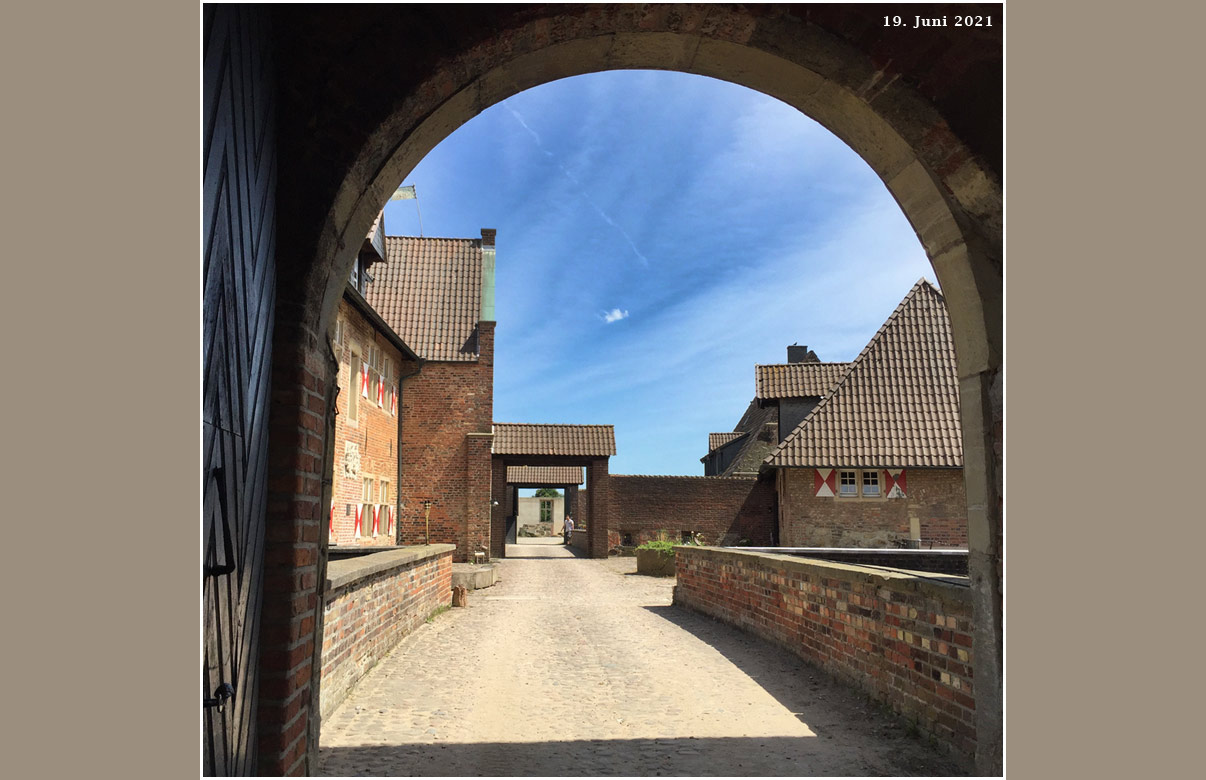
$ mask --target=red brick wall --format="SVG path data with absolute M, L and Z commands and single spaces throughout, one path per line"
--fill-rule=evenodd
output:
M 897 539 L 911 539 L 911 521 L 916 520 L 923 540 L 934 540 L 937 546 L 967 548 L 966 499 L 962 469 L 905 469 L 906 497 L 897 499 L 883 498 L 877 499 L 816 497 L 814 469 L 804 468 L 778 469 L 780 546 L 857 547 L 895 547 Z M 881 490 L 886 483 L 881 473 Z
M 494 322 L 479 323 L 479 359 L 475 362 L 451 363 L 428 362 L 417 375 L 404 380 L 400 413 L 403 417 L 400 527 L 402 545 L 427 543 L 424 501 L 430 501 L 430 542 L 457 544 L 456 561 L 470 560 L 473 550 L 483 546 L 488 550 L 490 506 L 489 489 L 491 469 L 488 438 L 483 436 L 471 449 L 469 433 L 491 433 L 493 418 L 493 366 Z M 403 374 L 415 370 L 412 364 L 403 364 Z
M 330 589 L 326 595 L 321 664 L 320 711 L 325 718 L 342 702 L 351 688 L 406 635 L 416 628 L 437 609 L 451 604 L 452 549 L 445 549 L 422 559 L 372 574 L 341 586 Z M 363 564 L 371 558 L 392 553 L 379 553 L 336 563 L 347 566 Z M 329 563 L 329 575 L 338 565 Z
M 666 531 L 677 537 L 683 531 L 701 533 L 708 544 L 734 544 L 746 539 L 753 546 L 768 546 L 772 544 L 776 519 L 774 480 L 770 477 L 760 479 L 712 477 L 612 475 L 610 482 L 610 530 L 615 534 L 631 533 L 635 544 L 656 538 L 658 531 Z
M 269 412 L 269 485 L 264 556 L 264 587 L 260 642 L 257 727 L 259 773 L 267 775 L 304 775 L 308 757 L 316 756 L 316 745 L 306 736 L 311 723 L 311 685 L 317 647 L 316 636 L 320 547 L 330 507 L 320 505 L 327 423 L 326 398 L 334 395 L 333 376 L 335 369 L 326 337 L 288 317 L 295 310 L 278 307 L 273 335 L 272 403 Z
M 358 345 L 362 359 L 367 359 L 367 346 L 374 343 L 393 364 L 395 378 L 392 384 L 396 388 L 402 356 L 347 300 L 340 300 L 338 315 L 345 323 L 344 345 L 335 345 L 334 350 L 339 360 L 337 414 L 335 420 L 335 451 L 332 501 L 334 506 L 330 544 L 342 546 L 386 546 L 395 544 L 394 537 L 387 532 L 385 515 L 380 515 L 379 534 L 374 538 L 371 513 L 364 514 L 360 539 L 354 538 L 355 510 L 361 503 L 364 476 L 373 478 L 373 504 L 378 506 L 381 480 L 388 480 L 390 486 L 389 501 L 397 518 L 398 480 L 398 435 L 399 417 L 392 415 L 390 407 L 390 384 L 386 385 L 385 407 L 377 407 L 375 382 L 370 387 L 370 399 L 360 396 L 359 378 L 350 378 L 353 342 Z M 360 459 L 359 476 L 349 476 L 345 471 L 345 461 L 350 444 L 358 448 Z M 349 410 L 350 396 L 357 393 L 358 412 L 356 422 L 350 419 Z
M 775 643 L 856 686 L 917 724 L 918 728 L 958 754 L 971 758 L 975 749 L 975 701 L 973 693 L 972 614 L 971 589 L 901 573 L 773 555 L 713 548 L 677 547 L 674 603 L 724 621 Z

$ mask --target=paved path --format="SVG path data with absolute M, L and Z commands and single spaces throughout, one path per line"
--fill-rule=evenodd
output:
M 373 670 L 322 727 L 319 771 L 322 775 L 685 776 L 812 775 L 965 775 L 968 768 L 943 757 L 858 695 L 783 651 L 722 624 L 670 606 L 673 579 L 635 575 L 635 558 L 589 560 L 560 545 L 509 545 L 500 584 L 470 593 L 469 607 L 444 613 L 409 636 Z

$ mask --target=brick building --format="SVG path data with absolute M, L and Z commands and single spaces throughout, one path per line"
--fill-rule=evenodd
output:
M 849 367 L 849 363 L 824 363 L 806 346 L 791 345 L 787 349 L 788 364 L 755 365 L 756 395 L 731 433 L 709 433 L 707 455 L 700 459 L 705 469 L 705 476 L 755 476 L 760 472 L 763 462 L 777 446 L 807 415 L 837 382 Z
M 774 470 L 778 495 L 780 544 L 784 546 L 885 547 L 914 544 L 939 547 L 967 547 L 967 525 L 958 375 L 949 319 L 942 294 L 923 278 L 917 283 L 858 356 L 765 460 L 765 468 Z M 806 363 L 759 375 L 759 395 L 777 392 L 772 386 L 798 381 L 810 371 L 815 391 L 831 380 Z
M 330 544 L 337 546 L 386 546 L 394 544 L 398 507 L 400 418 L 398 404 L 402 365 L 416 361 L 419 357 L 367 302 L 363 293 L 385 259 L 384 217 L 379 216 L 364 242 L 344 290 L 335 321 L 332 348 L 339 363 L 332 501 L 330 509 Z
M 449 543 L 456 545 L 455 561 L 470 560 L 474 551 L 490 551 L 490 498 L 495 314 L 494 307 L 495 229 L 482 229 L 480 239 L 384 236 L 385 263 L 377 268 L 365 287 L 365 299 L 412 350 L 415 356 L 401 359 L 399 414 L 402 421 L 397 501 L 399 544 Z

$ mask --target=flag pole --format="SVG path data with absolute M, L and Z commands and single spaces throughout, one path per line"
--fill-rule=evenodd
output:
M 404 185 L 399 187 L 390 198 L 390 200 L 414 200 L 416 204 L 416 211 L 418 216 L 420 232 L 420 237 L 424 236 L 421 217 L 421 211 L 418 204 L 417 193 L 415 185 Z

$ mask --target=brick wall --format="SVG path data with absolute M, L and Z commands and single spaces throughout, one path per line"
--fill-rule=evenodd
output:
M 769 640 L 859 688 L 913 722 L 953 752 L 971 759 L 975 751 L 975 701 L 973 692 L 972 619 L 971 589 L 925 578 L 843 564 L 799 560 L 789 556 L 712 548 L 677 547 L 674 603 L 718 619 Z
M 402 544 L 426 544 L 425 501 L 430 501 L 430 542 L 456 544 L 456 561 L 468 560 L 475 549 L 489 549 L 491 464 L 489 437 L 469 434 L 490 434 L 492 426 L 494 322 L 479 322 L 479 359 L 475 362 L 446 363 L 427 362 L 416 376 L 404 380 L 402 394 L 402 472 L 399 514 Z M 414 370 L 413 364 L 403 363 L 403 374 Z
M 862 498 L 816 497 L 814 470 L 807 468 L 778 469 L 780 545 L 796 547 L 897 547 L 897 540 L 915 538 L 936 541 L 934 546 L 967 547 L 967 508 L 962 469 L 905 469 L 907 495 L 903 498 L 862 499 Z M 881 474 L 881 489 L 886 482 Z
M 735 544 L 745 539 L 752 545 L 772 545 L 776 518 L 774 482 L 772 477 L 760 479 L 713 477 L 612 475 L 610 481 L 610 528 L 613 538 L 618 540 L 623 533 L 631 534 L 635 545 L 656 538 L 658 531 L 666 531 L 675 536 L 684 531 L 702 534 L 707 544 Z
M 438 608 L 451 605 L 452 548 L 446 544 L 369 555 L 347 560 L 331 561 L 328 566 L 321 664 L 320 715 L 325 718 L 344 700 L 352 687 L 406 635 L 416 628 Z
M 372 479 L 372 506 L 381 506 L 380 489 L 383 480 L 389 484 L 388 505 L 392 507 L 396 522 L 398 491 L 398 441 L 399 417 L 392 414 L 390 406 L 390 388 L 396 388 L 402 354 L 376 331 L 363 315 L 345 300 L 340 300 L 338 316 L 344 323 L 343 343 L 334 345 L 333 349 L 339 361 L 337 413 L 335 420 L 335 457 L 332 490 L 333 511 L 327 521 L 332 526 L 330 545 L 386 546 L 394 544 L 395 535 L 388 533 L 386 517 L 381 513 L 378 534 L 374 536 L 371 510 L 363 513 L 360 538 L 355 535 L 356 510 L 362 503 L 363 478 Z M 360 395 L 360 378 L 351 376 L 351 362 L 354 348 L 367 361 L 369 344 L 377 346 L 392 363 L 395 380 L 387 383 L 384 406 L 378 407 L 375 382 L 370 385 L 370 399 Z M 349 406 L 352 394 L 356 394 L 357 420 L 351 420 Z M 359 472 L 354 474 L 348 472 L 347 465 L 358 460 Z

